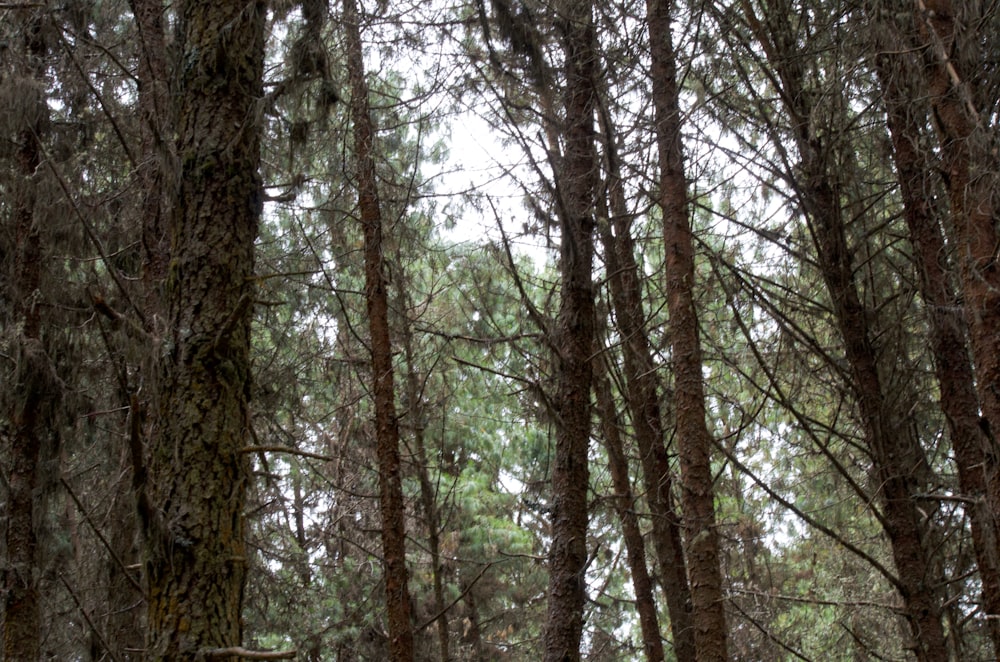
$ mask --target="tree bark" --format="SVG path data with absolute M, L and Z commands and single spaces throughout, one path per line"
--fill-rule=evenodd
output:
M 993 514 L 1000 503 L 1000 487 L 994 479 L 988 486 L 993 489 L 987 496 L 987 477 L 997 475 L 996 455 L 986 452 L 992 442 L 980 423 L 979 404 L 968 344 L 968 328 L 953 288 L 944 237 L 933 205 L 933 167 L 921 145 L 922 134 L 919 107 L 912 102 L 913 94 L 904 90 L 908 71 L 907 60 L 887 53 L 904 51 L 893 49 L 878 55 L 877 67 L 887 111 L 887 122 L 893 145 L 893 155 L 907 225 L 930 329 L 931 350 L 940 391 L 941 408 L 946 417 L 963 495 L 973 501 L 966 509 L 982 584 L 983 610 L 989 617 L 987 624 L 995 651 L 1000 652 L 1000 562 L 997 546 L 997 533 Z
M 14 237 L 14 267 L 11 282 L 6 285 L 5 298 L 13 304 L 10 314 L 14 321 L 17 358 L 7 402 L 9 430 L 4 440 L 4 453 L 8 462 L 5 540 L 6 557 L 3 567 L 3 618 L 2 623 L 3 657 L 8 660 L 38 660 L 40 655 L 41 627 L 38 582 L 38 552 L 36 498 L 40 449 L 46 437 L 54 433 L 54 401 L 58 394 L 58 385 L 50 358 L 45 350 L 44 325 L 41 313 L 43 249 L 40 227 L 43 222 L 36 209 L 36 180 L 42 161 L 41 137 L 44 133 L 48 110 L 42 89 L 48 45 L 45 40 L 44 9 L 33 10 L 21 23 L 22 45 L 11 54 L 22 59 L 14 68 L 15 73 L 32 83 L 18 86 L 23 90 L 31 90 L 32 97 L 25 107 L 30 111 L 15 119 L 14 151 L 16 183 L 13 188 L 11 211 Z
M 170 138 L 172 134 L 171 110 L 169 92 L 169 72 L 164 22 L 164 6 L 162 0 L 129 0 L 137 27 L 139 55 L 137 71 L 138 91 L 137 102 L 140 136 L 140 154 L 137 166 L 137 177 L 142 193 L 141 205 L 143 260 L 142 282 L 144 287 L 145 312 L 148 331 L 155 331 L 150 325 L 155 314 L 160 314 L 163 307 L 162 288 L 166 278 L 169 261 L 169 235 L 166 221 L 172 185 L 167 178 L 172 164 Z
M 415 361 L 411 321 L 406 319 L 403 340 L 407 371 L 406 387 L 408 414 L 413 432 L 413 452 L 420 489 L 420 501 L 426 523 L 428 536 L 427 544 L 432 566 L 434 612 L 437 616 L 436 622 L 441 662 L 448 662 L 450 658 L 450 646 L 449 625 L 444 596 L 444 566 L 441 559 L 440 547 L 440 520 L 436 490 L 429 471 L 425 440 L 425 419 L 426 413 L 422 395 L 423 387 Z M 409 298 L 405 288 L 406 279 L 399 278 L 399 300 L 405 310 L 413 309 L 408 304 Z M 397 254 L 397 263 L 402 264 L 401 257 Z
M 857 287 L 843 216 L 844 193 L 834 165 L 834 141 L 810 126 L 813 111 L 803 69 L 795 47 L 796 39 L 783 8 L 777 7 L 760 22 L 748 0 L 743 0 L 742 6 L 749 25 L 771 65 L 799 156 L 798 172 L 789 174 L 808 222 L 823 279 L 831 301 L 835 322 L 841 337 L 865 442 L 872 459 L 871 477 L 884 506 L 881 521 L 890 542 L 898 577 L 896 584 L 903 600 L 914 651 L 919 660 L 947 660 L 947 652 L 936 570 L 930 556 L 929 528 L 925 527 L 914 496 L 925 489 L 929 470 L 918 440 L 911 437 L 887 403 L 879 371 L 877 351 L 872 341 L 871 312 L 863 305 Z
M 242 637 L 241 610 L 247 560 L 244 539 L 244 507 L 249 469 L 244 449 L 249 416 L 251 315 L 253 306 L 254 242 L 262 209 L 258 104 L 262 96 L 265 6 L 262 1 L 227 0 L 220 2 L 183 2 L 178 10 L 181 55 L 177 96 L 177 150 L 180 162 L 178 192 L 171 216 L 171 260 L 165 288 L 169 326 L 149 468 L 149 510 L 144 513 L 149 601 L 147 655 L 152 660 L 192 659 L 209 651 L 239 646 Z
M 355 0 L 344 0 L 344 26 L 346 31 L 348 67 L 351 91 L 350 111 L 353 125 L 360 217 L 364 235 L 365 289 L 371 339 L 371 356 L 376 432 L 376 451 L 378 463 L 382 545 L 384 559 L 390 657 L 396 661 L 413 660 L 414 646 L 405 551 L 405 504 L 403 496 L 399 447 L 399 428 L 395 408 L 394 372 L 388 314 L 388 296 L 382 242 L 382 220 L 373 153 L 374 128 L 370 113 L 367 83 L 365 77 L 359 15 Z
M 675 56 L 671 35 L 670 0 L 647 0 L 647 16 L 651 53 L 651 70 L 660 174 L 659 203 L 663 211 L 665 263 L 670 340 L 675 378 L 674 392 L 676 429 L 681 468 L 683 521 L 687 536 L 687 554 L 692 600 L 692 621 L 697 661 L 727 660 L 727 630 L 720 564 L 719 541 L 715 518 L 713 474 L 711 468 L 712 438 L 707 426 L 698 321 L 694 300 L 694 248 L 689 216 L 687 183 L 684 165 Z
M 607 185 L 610 209 L 601 209 L 603 201 L 599 199 L 599 213 L 609 218 L 609 222 L 600 224 L 599 232 L 604 250 L 605 268 L 619 335 L 622 339 L 622 349 L 627 402 L 633 424 L 633 431 L 638 448 L 646 496 L 652 517 L 652 533 L 660 582 L 666 598 L 675 652 L 678 659 L 694 660 L 695 654 L 694 630 L 691 626 L 691 597 L 683 551 L 680 520 L 675 510 L 670 464 L 664 437 L 664 428 L 660 402 L 660 386 L 645 323 L 639 268 L 635 258 L 635 247 L 631 232 L 632 219 L 628 212 L 623 191 L 613 128 L 606 112 L 600 112 L 609 177 Z
M 1000 427 L 1000 249 L 1000 159 L 996 146 L 996 130 L 985 123 L 974 104 L 978 94 L 961 59 L 953 56 L 972 51 L 978 37 L 967 32 L 956 19 L 956 9 L 949 0 L 916 0 L 914 17 L 920 42 L 923 47 L 924 72 L 942 152 L 943 170 L 950 203 L 950 218 L 955 240 L 964 306 L 970 333 L 976 388 L 982 415 L 978 423 L 985 438 L 987 497 L 984 517 L 991 517 L 995 529 L 1000 510 L 1000 448 L 996 434 Z M 995 616 L 1000 604 L 992 602 L 984 576 L 984 594 L 990 614 Z M 998 541 L 994 537 L 989 549 L 996 559 Z M 964 10 L 972 11 L 979 5 L 970 4 Z M 998 628 L 996 619 L 991 619 L 994 630 Z
M 635 508 L 635 501 L 628 473 L 628 464 L 619 430 L 620 425 L 609 382 L 605 373 L 594 377 L 603 440 L 608 456 L 608 463 L 614 489 L 614 507 L 622 526 L 622 536 L 626 549 L 626 557 L 630 572 L 641 631 L 645 659 L 651 662 L 664 660 L 664 653 L 651 580 L 646 560 L 645 547 Z M 595 366 L 595 371 L 603 373 L 599 358 Z
M 565 92 L 564 154 L 557 166 L 557 204 L 561 234 L 560 258 L 561 294 L 555 342 L 557 350 L 556 444 L 552 475 L 552 539 L 549 554 L 549 585 L 545 632 L 545 662 L 579 661 L 586 590 L 588 458 L 591 418 L 592 355 L 596 348 L 594 324 L 595 312 L 592 276 L 594 215 L 597 166 L 593 121 L 596 104 L 595 74 L 596 70 L 595 33 L 590 2 L 567 2 L 562 4 Z

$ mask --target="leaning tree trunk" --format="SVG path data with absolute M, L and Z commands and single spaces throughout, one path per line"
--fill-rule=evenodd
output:
M 610 220 L 601 224 L 599 232 L 604 250 L 605 268 L 619 336 L 622 340 L 623 367 L 626 397 L 633 424 L 633 433 L 638 448 L 646 498 L 651 514 L 652 535 L 660 583 L 666 598 L 675 655 L 679 659 L 695 659 L 694 631 L 691 627 L 691 597 L 681 537 L 681 523 L 674 506 L 673 482 L 665 439 L 661 403 L 661 391 L 648 333 L 642 299 L 640 272 L 632 236 L 632 217 L 628 212 L 622 183 L 614 128 L 606 110 L 602 106 L 600 114 L 608 179 L 609 209 L 602 212 Z
M 877 61 L 878 73 L 882 86 L 904 214 L 912 245 L 921 294 L 926 306 L 934 366 L 940 389 L 940 401 L 949 429 L 962 495 L 972 501 L 965 511 L 969 518 L 973 544 L 982 583 L 983 608 L 988 617 L 987 626 L 996 652 L 1000 653 L 1000 561 L 998 556 L 996 523 L 990 505 L 1000 506 L 1000 494 L 995 480 L 988 484 L 987 476 L 996 476 L 998 467 L 996 454 L 986 452 L 991 442 L 980 423 L 979 404 L 967 340 L 968 326 L 960 311 L 961 304 L 954 293 L 943 234 L 932 203 L 933 167 L 921 142 L 923 122 L 917 120 L 924 115 L 905 92 L 908 69 L 902 55 L 879 54 Z M 904 53 L 892 48 L 891 53 Z
M 895 586 L 900 593 L 918 661 L 947 660 L 947 651 L 942 621 L 942 606 L 935 580 L 937 573 L 931 558 L 930 524 L 926 525 L 914 498 L 924 487 L 929 470 L 919 442 L 910 436 L 905 426 L 893 424 L 894 412 L 889 407 L 880 376 L 876 349 L 873 343 L 872 312 L 865 307 L 859 294 L 843 217 L 845 193 L 834 165 L 835 140 L 809 126 L 815 110 L 809 100 L 816 97 L 806 87 L 806 76 L 796 49 L 796 39 L 784 7 L 758 19 L 749 0 L 742 0 L 746 20 L 773 69 L 773 79 L 783 101 L 799 159 L 796 172 L 789 174 L 808 222 L 823 279 L 830 298 L 835 322 L 840 334 L 865 441 L 873 461 L 871 476 L 884 507 L 880 522 L 888 536 L 897 572 Z
M 671 37 L 670 0 L 647 0 L 647 7 L 655 120 L 660 172 L 659 202 L 663 211 L 665 264 L 670 338 L 675 379 L 674 393 L 676 430 L 681 469 L 683 520 L 687 535 L 687 554 L 692 600 L 692 618 L 697 660 L 727 660 L 727 631 L 720 564 L 719 539 L 715 517 L 713 476 L 711 468 L 712 437 L 707 427 L 699 329 L 694 299 L 694 248 L 689 216 L 688 194 L 681 138 L 681 120 L 675 58 Z
M 254 242 L 262 209 L 259 108 L 262 91 L 265 6 L 263 1 L 226 0 L 218 2 L 183 2 L 179 8 L 180 49 L 177 112 L 178 191 L 171 219 L 171 260 L 165 288 L 169 327 L 161 356 L 162 370 L 155 434 L 151 444 L 146 505 L 141 511 L 146 537 L 148 596 L 148 658 L 156 660 L 190 659 L 241 644 L 241 612 L 247 559 L 244 538 L 244 505 L 250 467 L 245 454 L 250 386 L 250 331 L 253 302 Z
M 3 602 L 2 622 L 3 658 L 9 660 L 38 660 L 40 652 L 40 611 L 37 567 L 36 494 L 40 449 L 46 436 L 54 433 L 53 405 L 58 389 L 51 361 L 45 350 L 41 297 L 43 250 L 40 228 L 42 223 L 36 208 L 36 180 L 42 160 L 40 137 L 44 134 L 47 108 L 43 84 L 47 47 L 43 10 L 35 9 L 21 22 L 22 48 L 13 47 L 7 56 L 19 59 L 11 68 L 16 79 L 5 81 L 10 88 L 6 94 L 22 93 L 29 95 L 24 107 L 30 111 L 8 119 L 15 128 L 13 139 L 15 162 L 10 224 L 7 228 L 14 238 L 14 261 L 12 277 L 3 289 L 4 298 L 14 306 L 3 314 L 11 316 L 12 347 L 16 348 L 16 363 L 5 399 L 9 429 L 5 433 L 3 452 L 8 465 L 4 563 L 2 572 Z
M 585 598 L 585 580 L 587 527 L 588 453 L 591 424 L 592 355 L 595 349 L 595 312 L 592 276 L 594 215 L 597 166 L 593 122 L 596 105 L 595 75 L 596 71 L 595 33 L 590 2 L 561 2 L 564 13 L 563 47 L 565 56 L 565 98 L 564 153 L 556 173 L 561 242 L 560 255 L 561 295 L 556 334 L 557 383 L 556 406 L 558 418 L 555 455 L 552 471 L 552 539 L 549 554 L 549 581 L 544 660 L 548 662 L 579 661 Z
M 964 306 L 970 331 L 976 383 L 982 415 L 980 424 L 989 442 L 986 451 L 991 457 L 991 470 L 987 477 L 990 510 L 995 518 L 1000 514 L 1000 504 L 994 495 L 1000 494 L 1000 476 L 995 468 L 1000 452 L 997 437 L 1000 426 L 1000 248 L 1000 156 L 997 149 L 996 130 L 980 114 L 975 104 L 979 96 L 961 55 L 974 49 L 978 35 L 966 27 L 988 17 L 969 17 L 963 22 L 956 18 L 956 9 L 949 0 L 916 0 L 914 4 L 919 44 L 923 47 L 924 73 L 941 146 L 942 168 L 949 194 L 951 223 L 954 233 Z M 977 55 L 975 66 L 987 66 L 990 55 Z M 971 12 L 978 4 L 969 2 L 965 10 Z
M 354 130 L 354 144 L 359 194 L 359 208 L 364 237 L 366 298 L 369 321 L 376 431 L 376 445 L 379 481 L 382 547 L 384 560 L 390 655 L 392 660 L 401 662 L 414 659 L 414 646 L 405 551 L 405 504 L 402 490 L 399 428 L 395 410 L 395 388 L 388 314 L 388 296 L 382 242 L 382 220 L 373 153 L 374 128 L 370 113 L 367 84 L 365 77 L 358 11 L 355 0 L 344 0 L 344 17 L 351 96 L 350 109 Z
M 614 491 L 614 507 L 622 526 L 622 540 L 626 549 L 626 553 L 640 626 L 644 654 L 647 662 L 663 662 L 664 650 L 660 633 L 652 582 L 646 560 L 645 546 L 636 510 L 636 498 L 632 492 L 627 461 L 620 432 L 621 425 L 612 394 L 610 382 L 600 358 L 595 361 L 595 389 L 603 441 L 608 457 L 608 465 Z M 610 361 L 610 357 L 604 359 Z

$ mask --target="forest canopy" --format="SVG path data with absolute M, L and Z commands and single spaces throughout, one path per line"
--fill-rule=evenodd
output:
M 993 0 L 737 0 L 713 3 L 677 0 L 377 0 L 38 0 L 0 3 L 0 631 L 4 660 L 546 660 L 995 660 L 1000 654 L 1000 5 Z

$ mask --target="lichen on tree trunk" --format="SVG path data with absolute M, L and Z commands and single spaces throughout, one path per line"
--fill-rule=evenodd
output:
M 168 328 L 161 358 L 162 372 L 157 404 L 158 418 L 149 456 L 149 511 L 144 513 L 148 604 L 148 656 L 157 660 L 191 659 L 209 650 L 240 645 L 242 636 L 241 613 L 246 563 L 243 515 L 249 470 L 245 453 L 250 385 L 250 326 L 253 298 L 254 242 L 261 213 L 260 130 L 257 106 L 262 95 L 265 3 L 229 1 L 211 3 L 185 2 L 178 8 L 181 37 L 177 107 L 178 192 L 170 219 L 171 260 L 165 288 Z

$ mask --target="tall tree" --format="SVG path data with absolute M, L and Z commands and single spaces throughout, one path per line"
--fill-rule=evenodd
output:
M 979 30 L 988 35 L 995 34 L 997 22 L 994 11 L 986 14 L 980 2 L 956 7 L 950 0 L 917 0 L 913 5 L 918 41 L 923 51 L 925 78 L 938 131 L 951 210 L 951 221 L 958 247 L 958 264 L 971 335 L 971 343 L 984 426 L 994 446 L 990 452 L 996 453 L 996 438 L 1000 429 L 1000 252 L 1000 203 L 997 192 L 1000 179 L 1000 155 L 996 149 L 997 131 L 987 120 L 996 98 L 984 98 L 978 84 L 982 76 L 975 71 L 981 66 L 986 73 L 994 70 L 992 45 L 981 46 Z
M 395 409 L 395 391 L 390 332 L 388 284 L 383 251 L 383 223 L 375 167 L 375 133 L 369 105 L 369 93 L 365 76 L 359 13 L 355 0 L 344 0 L 344 26 L 346 30 L 348 66 L 351 91 L 350 109 L 353 126 L 360 218 L 364 233 L 365 291 L 369 325 L 378 468 L 382 542 L 388 621 L 390 657 L 394 660 L 413 660 L 414 650 L 405 550 L 405 506 L 402 488 L 399 424 Z
M 845 217 L 849 217 L 852 192 L 837 161 L 844 146 L 846 116 L 835 111 L 818 131 L 814 89 L 810 88 L 804 63 L 796 57 L 799 53 L 789 5 L 770 7 L 768 14 L 759 19 L 749 0 L 741 3 L 747 22 L 774 72 L 773 80 L 781 96 L 793 140 L 798 153 L 798 172 L 788 174 L 805 214 L 818 259 L 819 270 L 827 290 L 849 370 L 849 382 L 856 401 L 863 433 L 872 461 L 872 482 L 883 507 L 881 522 L 889 539 L 897 574 L 895 583 L 906 605 L 906 615 L 918 660 L 947 660 L 939 577 L 933 560 L 934 520 L 923 516 L 916 499 L 931 483 L 927 459 L 917 437 L 899 422 L 901 417 L 885 389 L 872 314 L 860 295 Z M 799 28 L 804 32 L 810 28 L 804 22 Z M 846 94 L 842 90 L 831 90 L 832 94 Z
M 713 442 L 706 420 L 701 343 L 694 295 L 695 285 L 694 243 L 688 201 L 688 187 L 681 136 L 682 116 L 680 111 L 676 56 L 671 35 L 672 0 L 648 0 L 647 5 L 655 127 L 659 161 L 658 202 L 663 214 L 665 265 L 670 340 L 675 381 L 674 395 L 676 432 L 681 467 L 683 522 L 687 537 L 687 559 L 690 578 L 696 655 L 698 660 L 727 660 L 727 631 L 714 500 L 714 490 L 711 460 Z
M 15 116 L 4 118 L 4 126 L 13 129 L 5 142 L 13 147 L 14 195 L 4 220 L 6 231 L 13 235 L 13 263 L 2 294 L 12 309 L 0 311 L 16 336 L 10 340 L 16 349 L 15 367 L 10 375 L 12 387 L 6 395 L 8 429 L 3 430 L 3 453 L 8 464 L 3 581 L 3 655 L 5 659 L 39 660 L 41 650 L 37 519 L 41 517 L 36 508 L 40 451 L 48 436 L 55 434 L 54 405 L 59 389 L 52 362 L 46 350 L 46 329 L 42 314 L 44 295 L 41 289 L 44 260 L 42 207 L 37 188 L 43 156 L 42 138 L 46 132 L 48 111 L 45 89 L 46 58 L 52 31 L 44 8 L 24 8 L 24 13 L 11 23 L 18 28 L 6 52 L 5 94 L 24 95 L 22 111 Z
M 939 207 L 933 203 L 932 191 L 938 186 L 929 153 L 926 109 L 913 102 L 912 90 L 917 81 L 912 60 L 905 49 L 893 48 L 890 40 L 876 56 L 876 70 L 884 93 L 887 126 L 891 137 L 901 200 L 911 243 L 921 291 L 926 307 L 935 372 L 940 388 L 940 404 L 947 421 L 963 496 L 971 500 L 967 508 L 974 549 L 982 582 L 983 601 L 986 614 L 1000 614 L 1000 550 L 997 546 L 996 514 L 1000 502 L 997 457 L 989 450 L 993 442 L 980 422 L 978 399 L 968 345 L 968 327 L 954 289 L 955 281 L 939 216 Z M 1000 622 L 993 617 L 987 622 L 995 650 L 1000 651 Z
M 247 555 L 244 538 L 244 510 L 249 471 L 245 450 L 249 417 L 250 371 L 250 324 L 254 298 L 254 243 L 262 209 L 259 100 L 262 96 L 265 6 L 262 1 L 231 1 L 213 3 L 185 2 L 178 7 L 179 45 L 177 107 L 178 192 L 170 219 L 171 259 L 165 287 L 168 329 L 164 342 L 156 424 L 151 445 L 144 517 L 149 615 L 147 653 L 152 660 L 234 657 L 242 637 L 241 613 Z
M 652 534 L 660 583 L 666 597 L 675 652 L 679 659 L 694 659 L 694 632 L 691 626 L 691 598 L 681 537 L 681 524 L 675 509 L 671 469 L 665 439 L 660 384 L 647 328 L 639 266 L 636 259 L 636 246 L 632 235 L 634 215 L 628 212 L 615 130 L 608 110 L 603 103 L 599 114 L 602 131 L 605 167 L 608 171 L 606 188 L 608 201 L 598 200 L 598 209 L 608 220 L 599 227 L 611 301 L 615 316 L 617 333 L 622 339 L 622 370 L 625 381 L 626 402 L 631 415 L 646 497 L 652 517 Z M 609 464 L 613 458 L 609 448 Z
M 645 659 L 649 662 L 662 662 L 664 658 L 664 649 L 657 615 L 652 582 L 646 560 L 645 547 L 636 511 L 636 505 L 629 477 L 628 464 L 620 431 L 621 425 L 615 405 L 610 382 L 606 374 L 606 369 L 598 359 L 595 365 L 595 390 L 603 442 L 607 451 L 609 468 L 615 493 L 615 508 L 622 526 L 622 538 L 626 548 L 627 558 L 640 624 Z
M 545 634 L 545 662 L 579 661 L 586 587 L 587 535 L 588 523 L 587 504 L 589 480 L 588 453 L 591 425 L 592 357 L 596 349 L 594 291 L 592 283 L 594 214 L 598 162 L 594 140 L 594 121 L 597 99 L 596 87 L 597 55 L 591 2 L 566 2 L 559 5 L 564 55 L 564 151 L 556 170 L 556 201 L 560 226 L 560 302 L 555 341 L 557 368 L 557 389 L 555 404 L 558 420 L 552 478 L 552 540 L 549 554 L 550 574 Z

